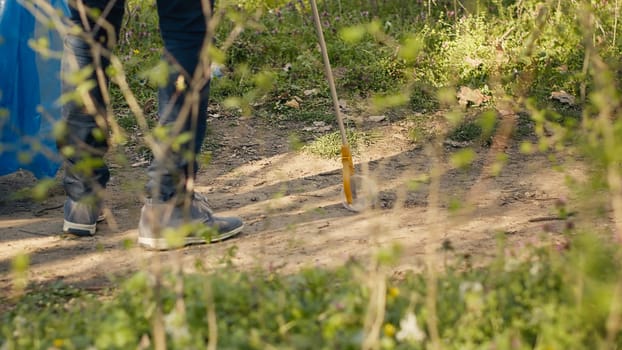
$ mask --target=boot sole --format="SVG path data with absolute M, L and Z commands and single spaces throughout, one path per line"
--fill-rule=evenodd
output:
M 93 236 L 96 231 L 96 224 L 80 224 L 71 222 L 64 220 L 63 227 L 63 232 L 72 234 L 78 236 Z
M 179 247 L 172 247 L 168 244 L 166 239 L 164 238 L 141 237 L 139 232 L 138 243 L 141 247 L 150 250 L 161 250 L 159 251 L 181 248 L 184 246 L 200 244 L 205 244 L 208 242 L 203 238 L 190 236 L 185 238 L 184 245 Z M 216 243 L 227 239 L 237 235 L 241 232 L 245 225 L 241 225 L 241 226 L 235 229 L 225 233 L 215 236 L 210 239 L 210 243 Z

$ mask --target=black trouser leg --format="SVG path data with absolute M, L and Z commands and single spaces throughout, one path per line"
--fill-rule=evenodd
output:
M 159 90 L 159 123 L 170 128 L 169 137 L 174 138 L 184 134 L 190 136 L 190 140 L 182 143 L 181 147 L 175 149 L 169 148 L 164 155 L 155 157 L 148 170 L 149 179 L 147 185 L 147 193 L 154 198 L 165 201 L 184 191 L 188 180 L 195 177 L 198 167 L 196 156 L 199 152 L 205 136 L 209 89 L 209 80 L 200 89 L 198 99 L 190 103 L 189 99 L 193 99 L 189 92 L 192 88 L 191 82 L 198 66 L 201 51 L 207 31 L 205 18 L 201 0 L 157 0 L 161 32 L 166 52 L 164 57 L 171 65 L 171 72 L 167 84 Z

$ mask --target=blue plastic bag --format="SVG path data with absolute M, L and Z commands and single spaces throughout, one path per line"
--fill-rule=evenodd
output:
M 59 53 L 62 49 L 62 42 L 57 32 L 36 21 L 32 14 L 16 0 L 0 0 L 0 175 L 10 174 L 20 169 L 30 170 L 37 178 L 54 177 L 61 163 L 52 132 L 53 124 L 60 119 L 60 108 L 57 101 L 60 96 L 60 60 L 56 58 L 45 58 L 35 52 L 29 45 L 30 40 L 36 40 L 42 37 L 47 39 L 50 49 Z M 63 0 L 50 0 L 52 5 L 68 13 L 67 7 Z

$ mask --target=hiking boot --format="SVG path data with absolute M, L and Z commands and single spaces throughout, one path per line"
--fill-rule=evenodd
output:
M 167 250 L 193 244 L 200 244 L 217 242 L 234 236 L 240 233 L 244 226 L 242 219 L 235 217 L 219 217 L 214 215 L 203 195 L 194 193 L 190 204 L 186 207 L 182 204 L 177 204 L 170 202 L 157 202 L 149 198 L 142 208 L 138 231 L 139 231 L 138 244 L 148 249 Z
M 88 200 L 76 202 L 69 198 L 67 198 L 64 205 L 64 215 L 63 232 L 69 233 L 78 236 L 90 236 L 95 235 L 97 223 L 106 220 L 102 210 L 102 205 L 101 201 L 93 200 Z

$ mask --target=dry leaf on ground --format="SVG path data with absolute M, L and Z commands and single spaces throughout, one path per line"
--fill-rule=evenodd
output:
M 386 119 L 386 116 L 384 115 L 380 115 L 376 116 L 370 116 L 368 119 L 373 122 L 380 122 Z
M 295 99 L 293 99 L 286 102 L 285 105 L 292 108 L 299 109 L 300 107 L 300 103 Z
M 558 101 L 562 103 L 567 104 L 571 106 L 575 104 L 575 97 L 572 95 L 562 90 L 561 91 L 557 91 L 551 92 L 550 98 Z
M 460 105 L 466 107 L 470 103 L 474 106 L 479 106 L 488 101 L 490 97 L 485 95 L 478 89 L 472 89 L 466 86 L 462 86 L 457 94 L 458 102 Z

